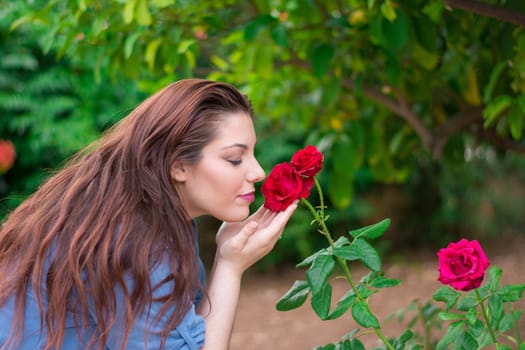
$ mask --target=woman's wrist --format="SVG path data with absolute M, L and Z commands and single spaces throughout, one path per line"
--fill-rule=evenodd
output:
M 233 279 L 231 280 L 237 279 L 240 281 L 244 272 L 246 269 L 238 262 L 234 261 L 221 257 L 218 252 L 215 257 L 214 263 L 212 268 L 211 275 L 218 274 L 223 278 Z

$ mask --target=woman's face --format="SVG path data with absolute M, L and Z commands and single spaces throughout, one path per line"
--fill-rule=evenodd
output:
M 203 215 L 210 215 L 222 221 L 241 221 L 249 215 L 249 205 L 253 202 L 255 195 L 254 183 L 262 180 L 266 175 L 254 155 L 256 137 L 252 120 L 246 113 L 234 113 L 224 117 L 219 125 L 216 137 L 203 148 L 200 161 L 193 165 L 184 165 L 173 168 L 172 175 L 176 181 L 181 194 L 183 203 L 189 215 L 193 218 Z

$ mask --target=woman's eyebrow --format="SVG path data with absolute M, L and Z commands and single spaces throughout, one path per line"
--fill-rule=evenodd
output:
M 236 148 L 236 147 L 244 149 L 248 149 L 248 146 L 245 144 L 240 143 L 237 143 L 230 145 L 220 148 L 223 150 L 232 148 Z

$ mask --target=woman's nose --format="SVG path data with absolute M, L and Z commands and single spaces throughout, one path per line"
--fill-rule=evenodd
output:
M 264 170 L 256 159 L 255 158 L 253 167 L 250 171 L 248 175 L 248 180 L 251 182 L 257 182 L 262 181 L 265 177 L 265 172 Z

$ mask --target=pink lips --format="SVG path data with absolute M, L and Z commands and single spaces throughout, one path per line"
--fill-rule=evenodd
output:
M 249 202 L 253 202 L 255 199 L 255 193 L 253 192 L 249 193 L 248 193 L 240 195 L 238 197 Z

